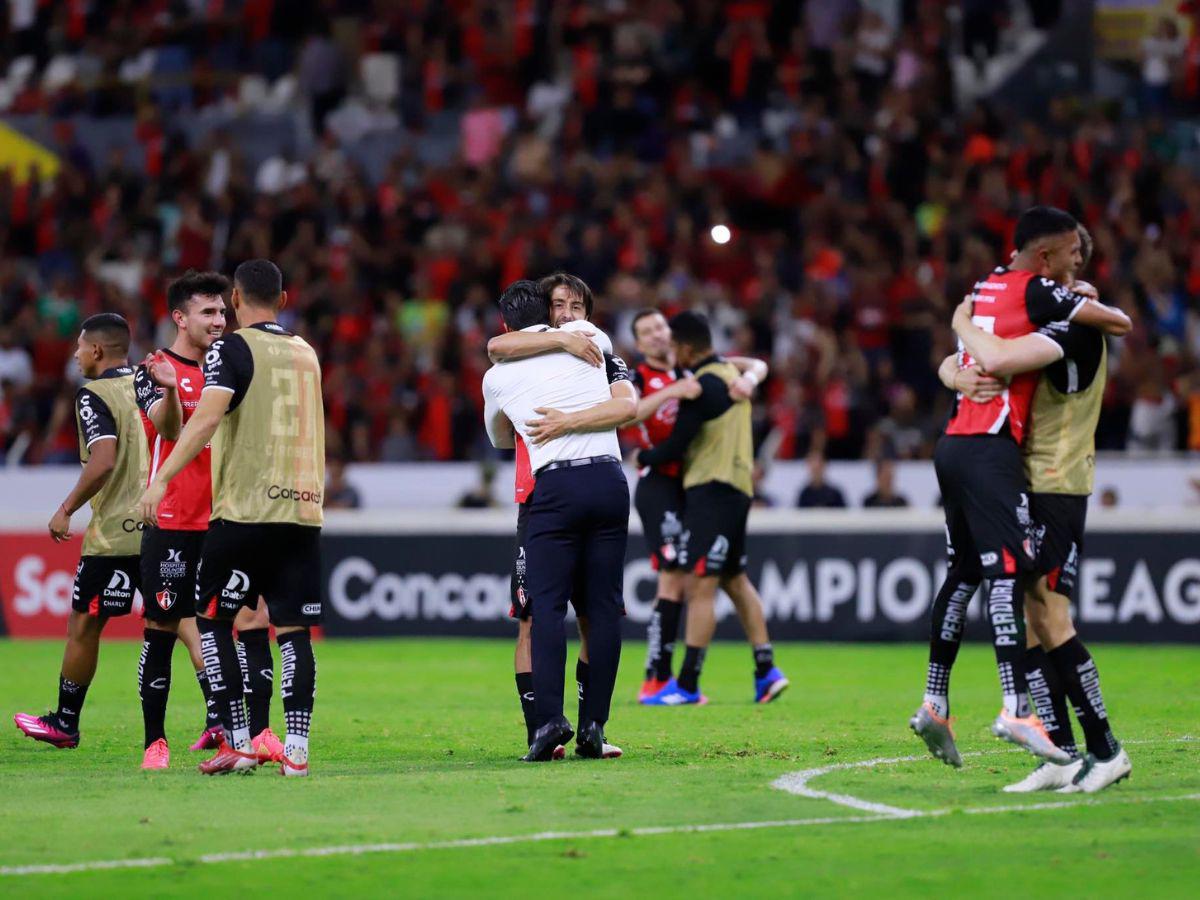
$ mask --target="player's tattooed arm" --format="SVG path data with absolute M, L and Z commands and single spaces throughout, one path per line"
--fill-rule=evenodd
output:
M 208 445 L 231 404 L 234 395 L 231 391 L 206 389 L 191 417 L 180 433 L 178 442 L 162 464 L 139 501 L 138 508 L 142 521 L 157 526 L 157 510 L 170 481 Z
M 752 397 L 756 389 L 768 375 L 769 369 L 768 364 L 764 361 L 747 357 L 727 357 L 727 361 L 735 366 L 741 375 L 730 384 L 730 395 L 735 401 L 748 400 Z
M 945 387 L 976 402 L 985 402 L 1001 394 L 1006 386 L 1002 380 L 982 372 L 977 366 L 960 369 L 957 354 L 951 354 L 944 359 L 938 370 L 938 376 Z
M 565 351 L 596 367 L 602 366 L 604 362 L 602 350 L 590 339 L 595 333 L 584 330 L 566 331 L 550 329 L 540 332 L 509 332 L 496 336 L 489 340 L 487 349 L 490 360 L 494 363 L 525 358 L 546 353 Z
M 571 413 L 566 413 L 550 408 L 538 408 L 534 411 L 543 418 L 526 421 L 528 436 L 532 444 L 539 445 L 568 433 L 575 433 L 611 430 L 629 421 L 638 404 L 637 391 L 628 379 L 615 382 L 610 385 L 611 398 L 589 408 Z
M 1014 339 L 1004 339 L 984 330 L 972 320 L 973 298 L 968 295 L 957 308 L 953 318 L 953 327 L 968 352 L 988 374 L 999 376 L 1010 376 L 1024 372 L 1038 370 L 1063 357 L 1063 348 L 1045 335 L 1033 333 Z

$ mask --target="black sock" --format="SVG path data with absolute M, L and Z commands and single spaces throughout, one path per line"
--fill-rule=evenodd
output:
M 1047 656 L 1060 678 L 1084 733 L 1088 752 L 1100 760 L 1108 760 L 1119 751 L 1119 745 L 1111 731 L 1101 690 L 1098 671 L 1091 654 L 1076 635 L 1059 647 L 1048 652 Z
M 677 681 L 678 686 L 686 691 L 694 693 L 698 691 L 698 684 L 707 648 L 695 647 L 688 645 L 685 650 L 685 656 Z
M 165 717 L 170 687 L 172 655 L 177 636 L 173 632 L 147 628 L 143 631 L 143 645 L 138 667 L 138 681 L 144 724 L 144 747 L 148 747 L 157 740 L 165 738 Z
M 932 706 L 937 714 L 943 718 L 949 717 L 949 689 L 951 672 L 960 648 L 968 605 L 978 586 L 978 582 L 964 577 L 952 568 L 934 600 L 931 615 L 930 645 L 924 701 Z
M 1013 577 L 992 578 L 989 586 L 987 612 L 992 634 L 995 654 L 1005 711 L 1021 719 L 1030 714 L 1028 694 L 1024 670 L 1025 643 L 1023 609 L 1018 579 Z
M 270 708 L 273 690 L 273 662 L 267 628 L 239 631 L 239 662 L 243 664 L 243 681 L 250 726 L 251 736 L 256 736 L 270 726 Z
M 576 730 L 582 727 L 585 721 L 586 697 L 588 688 L 589 672 L 589 667 L 588 663 L 582 660 L 577 660 L 576 674 L 578 701 L 578 715 L 576 725 Z
M 515 674 L 516 687 L 521 706 L 527 732 L 526 746 L 531 745 L 537 728 L 534 699 L 532 672 L 521 672 Z
M 281 697 L 285 715 L 286 731 L 284 755 L 294 762 L 306 762 L 308 757 L 308 737 L 315 698 L 316 676 L 316 665 L 309 630 L 284 633 L 277 637 L 281 658 Z
M 1079 755 L 1070 720 L 1066 694 L 1055 668 L 1049 661 L 1045 652 L 1039 646 L 1026 649 L 1025 662 L 1026 677 L 1031 704 L 1055 745 L 1074 756 Z
M 210 690 L 227 742 L 237 750 L 249 751 L 248 723 L 244 704 L 242 679 L 230 621 L 222 621 L 202 618 L 197 616 L 197 625 L 201 638 L 201 653 Z
M 217 712 L 215 703 L 212 698 L 205 670 L 202 669 L 196 672 L 196 677 L 202 691 L 206 707 L 206 718 L 205 727 L 208 728 L 220 727 L 220 718 Z
M 648 648 L 645 678 L 663 681 L 669 680 L 673 672 L 673 654 L 682 608 L 682 602 L 660 597 L 656 601 L 647 632 Z
M 66 678 L 60 674 L 58 708 L 56 714 L 57 719 L 64 730 L 70 732 L 76 732 L 79 728 L 79 720 L 89 686 L 85 684 L 81 685 Z
M 753 654 L 755 666 L 755 678 L 760 679 L 766 676 L 774 666 L 773 646 L 769 643 L 753 646 Z

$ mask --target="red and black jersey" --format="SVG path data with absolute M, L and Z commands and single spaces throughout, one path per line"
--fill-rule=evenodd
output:
M 210 449 L 207 445 L 169 484 L 158 510 L 159 527 L 164 530 L 198 531 L 208 529 L 212 498 Z M 148 413 L 165 396 L 165 391 L 154 383 L 145 367 L 139 366 L 135 375 L 135 393 L 150 448 L 150 463 L 149 478 L 153 479 L 162 463 L 176 444 L 159 435 Z M 176 371 L 177 388 L 182 408 L 182 422 L 186 424 L 198 405 L 205 381 L 199 363 L 176 354 L 169 350 L 162 351 Z
M 1071 319 L 1087 298 L 1052 280 L 1028 271 L 1015 271 L 1000 267 L 974 286 L 973 322 L 983 330 L 1009 340 L 1024 336 L 1051 322 Z M 1036 371 L 1014 375 L 1004 393 L 986 402 L 979 403 L 957 394 L 953 415 L 946 426 L 946 435 L 1010 434 L 1019 446 L 1024 439 L 1033 397 L 1041 373 Z M 959 342 L 959 363 L 962 368 L 975 364 Z
M 675 424 L 680 401 L 673 399 L 667 401 L 649 418 L 629 430 L 641 449 L 649 449 L 663 442 L 670 436 Z M 632 374 L 632 379 L 641 396 L 648 396 L 666 387 L 680 378 L 683 373 L 677 368 L 663 370 L 643 361 L 636 366 Z M 681 462 L 675 461 L 655 467 L 656 472 L 676 479 L 681 476 Z
M 535 484 L 535 480 L 532 470 L 528 448 L 521 436 L 518 433 L 515 437 L 515 501 L 519 504 L 524 504 L 531 494 Z

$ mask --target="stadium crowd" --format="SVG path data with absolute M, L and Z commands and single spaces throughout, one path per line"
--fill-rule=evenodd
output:
M 755 408 L 756 439 L 771 458 L 927 458 L 950 403 L 934 371 L 953 345 L 949 313 L 978 277 L 1006 259 L 1017 212 L 1035 202 L 1061 206 L 1089 225 L 1097 247 L 1088 279 L 1135 320 L 1135 332 L 1115 348 L 1097 447 L 1138 451 L 1200 450 L 1200 184 L 1167 114 L 1129 119 L 1116 106 L 1053 98 L 1040 124 L 987 102 L 956 108 L 949 55 L 955 43 L 945 1 L 779 3 L 660 0 L 643 4 L 441 2 L 93 2 L 89 4 L 10 3 L 5 47 L 32 58 L 34 71 L 5 98 L 10 113 L 52 116 L 61 168 L 51 181 L 0 170 L 0 453 L 30 463 L 64 463 L 78 458 L 70 402 L 77 381 L 70 359 L 80 320 L 103 309 L 128 317 L 141 353 L 165 341 L 165 280 L 185 268 L 231 270 L 249 257 L 272 257 L 285 273 L 289 302 L 283 319 L 321 351 L 331 451 L 350 461 L 465 460 L 489 454 L 480 411 L 486 340 L 500 328 L 494 302 L 505 283 L 562 269 L 581 275 L 597 293 L 597 320 L 632 357 L 629 321 L 644 306 L 704 309 L 714 323 L 719 348 L 769 360 L 773 369 Z M 231 102 L 246 76 L 294 85 L 292 109 L 316 135 L 305 158 L 247 163 L 235 125 L 193 140 L 188 123 L 197 110 Z M 376 182 L 344 151 L 346 117 L 352 110 L 392 118 L 408 139 Z M 142 163 L 133 166 L 121 151 L 97 159 L 72 125 L 75 114 L 132 118 Z M 1169 104 L 1157 93 L 1155 110 L 1190 111 L 1191 54 L 1174 54 Z M 457 121 L 457 152 L 431 161 L 416 151 L 433 126 L 449 115 Z M 371 85 L 391 72 L 398 87 L 391 99 Z M 709 236 L 715 224 L 728 224 L 733 239 L 720 245 Z

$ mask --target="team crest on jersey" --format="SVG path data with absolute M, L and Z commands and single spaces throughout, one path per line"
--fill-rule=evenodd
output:
M 168 588 L 166 588 L 155 594 L 155 598 L 159 606 L 165 611 L 170 609 L 174 604 L 177 598 L 177 594 Z

